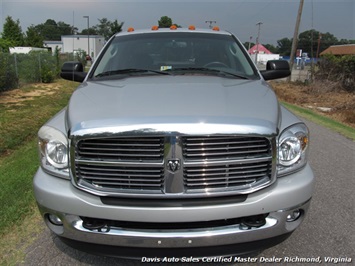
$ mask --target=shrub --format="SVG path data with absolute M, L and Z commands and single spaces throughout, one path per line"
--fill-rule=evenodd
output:
M 323 56 L 322 60 L 320 60 L 319 65 L 319 69 L 315 75 L 316 80 L 320 80 L 324 81 L 325 80 L 339 83 L 344 90 L 351 92 L 355 92 L 355 55 L 351 55 L 337 56 L 330 54 Z
M 28 54 L 17 55 L 18 60 L 19 76 L 22 82 L 29 83 L 38 82 L 42 82 L 46 83 L 53 82 L 57 75 L 57 65 L 55 57 L 53 57 L 51 53 L 45 52 L 32 51 Z

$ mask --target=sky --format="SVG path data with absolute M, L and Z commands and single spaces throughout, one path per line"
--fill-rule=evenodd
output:
M 124 22 L 123 31 L 132 26 L 137 29 L 148 28 L 158 24 L 158 20 L 163 16 L 169 16 L 175 23 L 185 27 L 193 25 L 199 28 L 207 28 L 210 24 L 205 21 L 216 21 L 211 24 L 234 33 L 243 43 L 250 40 L 255 43 L 259 28 L 257 24 L 260 22 L 260 43 L 277 45 L 277 40 L 284 38 L 292 38 L 294 33 L 300 0 L 218 0 L 213 1 L 191 0 L 91 0 L 0 0 L 0 32 L 7 16 L 11 16 L 15 20 L 19 19 L 21 28 L 24 33 L 29 26 L 44 23 L 47 19 L 51 19 L 73 25 L 81 31 L 87 27 L 87 19 L 82 16 L 89 16 L 89 22 L 90 26 L 98 24 L 98 19 L 105 18 L 112 21 Z M 325 33 L 329 32 L 339 39 L 355 40 L 355 0 L 305 0 L 304 3 L 299 33 L 312 29 Z

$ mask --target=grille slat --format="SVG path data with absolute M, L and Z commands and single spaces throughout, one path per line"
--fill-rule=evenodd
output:
M 239 174 L 242 178 L 243 177 L 247 176 L 247 174 L 254 174 L 259 172 L 263 173 L 267 172 L 268 168 L 262 168 L 257 170 L 243 171 L 230 171 L 228 170 L 223 172 L 211 173 L 205 173 L 203 170 L 202 173 L 196 174 L 188 174 L 189 179 L 190 178 L 203 177 L 210 177 L 217 176 L 223 174 L 230 176 L 232 176 L 232 175 L 237 177 Z
M 213 187 L 217 185 L 218 186 L 223 186 L 227 187 L 228 184 L 232 185 L 233 184 L 237 185 L 241 183 L 244 184 L 256 182 L 256 179 L 254 178 L 248 178 L 250 179 L 245 178 L 244 180 L 231 180 L 217 181 L 209 182 L 208 186 L 213 186 Z M 202 182 L 198 183 L 191 183 L 187 186 L 192 187 L 202 187 L 206 188 L 206 183 Z
M 132 181 L 130 182 L 110 182 L 96 181 L 92 183 L 95 185 L 105 185 L 110 186 L 114 188 L 118 188 L 123 189 L 121 188 L 130 189 L 139 189 L 137 188 L 144 189 L 148 189 L 161 188 L 161 185 L 159 184 L 154 184 L 136 183 Z
M 101 152 L 81 152 L 80 155 L 86 158 L 89 157 L 116 157 L 121 159 L 119 160 L 123 160 L 122 158 L 124 157 L 125 159 L 140 158 L 159 158 L 162 156 L 159 154 L 149 154 L 131 153 L 133 154 L 125 153 L 111 153 L 105 152 L 107 153 Z
M 225 159 L 232 158 L 237 155 L 244 155 L 247 153 L 244 151 L 238 151 L 240 152 L 234 151 L 228 151 L 230 150 L 223 152 L 212 152 L 196 153 L 192 154 L 186 153 L 183 154 L 188 158 L 205 157 L 205 158 L 222 157 L 227 158 Z M 264 153 L 268 151 L 267 149 L 262 149 L 264 150 L 256 150 L 248 151 L 248 157 L 249 157 L 253 154 L 257 154 Z
M 263 163 L 265 164 L 251 165 L 246 165 L 242 164 L 237 166 L 229 166 L 228 169 L 229 171 L 233 170 L 244 169 L 252 169 L 259 168 L 263 167 L 264 168 L 268 166 L 268 164 Z M 220 167 L 216 166 L 218 167 L 209 167 L 203 168 L 203 172 L 226 171 L 226 168 L 224 167 Z M 200 168 L 196 169 L 191 168 L 187 168 L 186 171 L 188 173 L 200 172 L 201 170 Z

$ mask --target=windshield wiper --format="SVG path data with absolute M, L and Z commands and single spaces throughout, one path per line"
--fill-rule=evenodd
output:
M 96 75 L 95 78 L 98 77 L 102 77 L 118 75 L 125 74 L 131 74 L 148 73 L 154 73 L 164 75 L 169 75 L 171 74 L 165 71 L 162 71 L 146 69 L 137 69 L 131 68 L 133 69 L 123 69 L 107 71 Z
M 242 79 L 248 79 L 248 77 L 247 77 L 233 73 L 228 72 L 221 70 L 211 68 L 201 67 L 188 67 L 184 68 L 176 68 L 169 70 L 165 70 L 170 72 L 179 71 L 191 71 L 206 72 L 214 73 L 218 75 L 226 76 L 230 76 Z

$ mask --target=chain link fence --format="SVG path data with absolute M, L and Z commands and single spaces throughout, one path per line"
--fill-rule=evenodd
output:
M 58 77 L 59 77 L 61 65 L 66 61 L 74 60 L 78 60 L 85 63 L 85 60 L 82 60 L 83 55 L 79 54 L 74 55 L 72 54 L 66 54 L 62 55 L 58 54 L 54 54 L 47 52 L 31 52 L 28 54 L 17 54 L 1 53 L 0 51 L 0 92 L 13 89 L 27 83 L 36 83 L 40 82 L 45 83 L 51 83 Z

